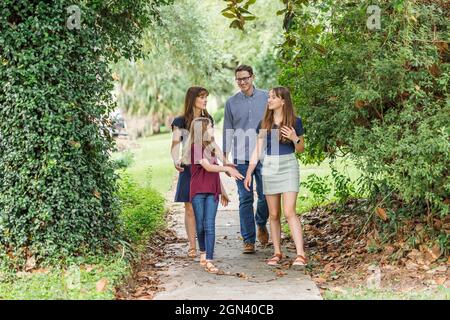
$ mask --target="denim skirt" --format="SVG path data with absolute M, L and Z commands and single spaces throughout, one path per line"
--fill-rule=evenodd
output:
M 286 192 L 299 192 L 299 181 L 300 183 L 299 166 L 298 161 L 294 153 L 279 155 L 264 155 L 262 171 L 263 189 L 263 193 L 266 195 L 280 194 Z
M 179 172 L 179 176 L 177 184 L 176 192 L 174 202 L 190 202 L 190 188 L 191 174 L 190 165 L 181 164 L 184 169 L 184 171 L 183 172 Z

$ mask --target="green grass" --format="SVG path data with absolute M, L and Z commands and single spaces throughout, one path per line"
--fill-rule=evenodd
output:
M 355 288 L 351 288 L 336 290 L 332 291 L 328 290 L 324 292 L 323 297 L 326 300 L 450 300 L 450 289 L 440 285 L 439 287 L 420 291 L 402 292 L 396 292 L 391 290 L 381 289 Z
M 324 177 L 329 175 L 329 180 L 331 184 L 331 190 L 330 197 L 319 205 L 325 205 L 334 201 L 333 197 L 334 193 L 334 187 L 332 182 L 331 169 L 330 164 L 332 160 L 327 159 L 318 166 L 316 165 L 306 165 L 300 164 L 300 181 L 305 181 L 309 175 L 315 174 L 320 177 Z M 360 171 L 356 167 L 353 162 L 348 156 L 343 158 L 339 158 L 335 161 L 334 165 L 338 172 L 350 178 L 356 188 L 356 181 L 361 175 Z M 299 196 L 297 203 L 297 212 L 300 213 L 308 212 L 318 204 L 313 201 L 312 193 L 308 189 L 301 185 L 298 196 Z
M 138 148 L 133 148 L 130 152 L 133 156 L 133 161 L 130 167 L 125 170 L 136 182 L 143 186 L 148 184 L 163 194 L 170 190 L 172 179 L 176 171 L 173 165 L 170 153 L 171 139 L 171 133 L 164 133 L 149 137 L 137 139 Z M 124 154 L 124 152 L 113 154 L 113 158 L 117 158 Z M 151 173 L 151 182 L 146 174 L 149 170 Z
M 131 271 L 129 263 L 119 255 L 115 255 L 108 258 L 91 258 L 87 259 L 85 264 L 74 265 L 66 269 L 60 268 L 53 268 L 41 273 L 13 273 L 10 271 L 0 271 L 0 299 L 14 300 L 99 300 L 114 299 L 114 286 L 118 284 Z M 97 291 L 96 285 L 101 279 L 106 279 L 107 283 L 105 287 L 102 291 Z M 93 269 L 86 269 L 86 266 Z

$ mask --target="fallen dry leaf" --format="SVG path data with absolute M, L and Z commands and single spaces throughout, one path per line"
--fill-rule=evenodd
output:
M 146 296 L 141 296 L 136 298 L 136 300 L 151 300 L 153 299 L 153 295 L 144 295 Z
M 439 76 L 440 72 L 440 70 L 437 64 L 434 64 L 429 67 L 428 68 L 429 73 L 433 76 L 435 76 L 433 77 Z
M 105 278 L 103 278 L 97 282 L 96 287 L 97 292 L 101 292 L 104 291 L 108 283 L 108 280 Z
M 384 250 L 387 255 L 392 255 L 394 253 L 395 249 L 393 246 L 387 245 Z
M 434 222 L 433 227 L 436 231 L 440 231 L 442 228 L 443 224 L 441 220 L 437 219 L 435 219 Z
M 384 221 L 388 220 L 388 219 L 385 209 L 378 207 L 377 206 L 376 211 L 377 215 Z
M 144 287 L 138 287 L 133 295 L 133 296 L 137 297 L 142 296 L 145 292 L 146 294 L 146 290 L 148 290 Z
M 439 49 L 440 53 L 443 53 L 448 50 L 448 43 L 445 41 L 434 41 L 434 43 L 437 47 Z
M 281 277 L 287 274 L 287 273 L 280 270 L 276 272 L 276 275 L 279 277 Z
M 48 269 L 43 268 L 39 268 L 39 269 L 32 270 L 32 273 L 41 273 L 46 274 L 50 272 L 50 270 Z
M 317 278 L 313 278 L 313 282 L 314 281 L 318 283 L 325 283 L 326 281 L 326 279 L 321 277 L 315 277 Z
M 438 277 L 434 278 L 434 280 L 437 285 L 441 285 L 444 284 L 447 279 L 446 277 Z
M 407 255 L 408 258 L 412 260 L 417 260 L 421 258 L 422 258 L 422 253 L 417 250 L 418 249 L 414 249 L 410 251 Z
M 248 279 L 249 279 L 249 276 L 244 273 L 240 272 L 236 273 L 236 274 L 239 278 Z
M 112 79 L 116 81 L 120 80 L 120 79 L 119 75 L 115 72 L 113 72 L 112 75 Z
M 436 244 L 431 248 L 430 253 L 435 261 L 436 260 L 441 256 L 441 249 L 439 245 L 437 244 Z
M 334 291 L 344 294 L 346 293 L 346 291 L 340 287 L 331 287 L 330 290 L 333 291 Z
M 355 106 L 357 109 L 361 109 L 365 104 L 365 102 L 361 100 L 356 100 L 355 102 Z
M 409 260 L 406 263 L 406 269 L 411 270 L 416 270 L 418 269 L 418 265 L 413 262 Z
M 34 257 L 32 256 L 30 257 L 26 260 L 25 269 L 25 271 L 29 271 L 36 267 L 36 261 Z
M 89 273 L 90 272 L 94 270 L 94 266 L 89 265 L 85 265 L 84 270 Z
M 328 273 L 334 269 L 334 264 L 332 263 L 327 264 L 324 268 L 324 272 Z

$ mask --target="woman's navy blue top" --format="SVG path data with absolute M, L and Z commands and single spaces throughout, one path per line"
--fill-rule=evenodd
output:
M 291 140 L 287 143 L 282 143 L 279 139 L 278 134 L 275 133 L 272 137 L 272 132 L 268 130 L 267 132 L 266 139 L 267 144 L 266 145 L 266 155 L 283 155 L 293 153 L 295 152 L 295 146 Z M 304 133 L 304 130 L 301 118 L 300 117 L 296 117 L 295 127 L 294 128 L 297 136 L 301 137 Z M 262 121 L 260 121 L 258 125 L 256 131 L 258 135 L 261 128 Z M 272 129 L 278 129 L 278 125 L 274 124 Z M 274 147 L 271 146 L 274 145 Z M 281 131 L 280 132 L 281 135 Z

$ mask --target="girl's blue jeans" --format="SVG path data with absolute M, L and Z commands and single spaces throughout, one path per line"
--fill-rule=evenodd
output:
M 199 247 L 200 251 L 205 252 L 206 250 L 206 260 L 212 260 L 213 258 L 215 242 L 215 221 L 218 205 L 218 200 L 216 200 L 214 194 L 208 193 L 199 193 L 194 196 L 192 200 L 192 204 L 195 216 L 196 224 L 196 229 Z

